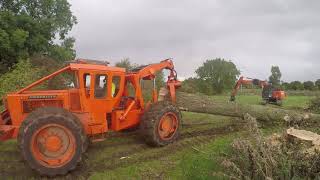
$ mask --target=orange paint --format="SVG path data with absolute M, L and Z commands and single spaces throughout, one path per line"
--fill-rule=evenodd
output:
M 4 98 L 6 109 L 0 115 L 0 140 L 5 140 L 16 137 L 20 126 L 23 120 L 32 112 L 38 108 L 50 106 L 63 108 L 74 114 L 80 121 L 85 131 L 88 136 L 105 133 L 110 130 L 118 131 L 138 125 L 145 109 L 145 102 L 143 98 L 140 83 L 141 79 L 148 80 L 153 80 L 157 72 L 167 68 L 170 72 L 167 83 L 168 88 L 173 102 L 175 102 L 175 90 L 181 86 L 181 82 L 177 80 L 177 77 L 172 60 L 168 59 L 157 63 L 146 66 L 134 72 L 126 73 L 124 68 L 105 66 L 107 65 L 89 64 L 82 61 L 79 63 L 71 63 L 67 66 L 41 79 L 14 93 L 10 93 Z M 30 89 L 66 71 L 73 72 L 76 76 L 79 87 L 65 90 L 39 90 L 35 91 Z M 33 148 L 34 156 L 49 166 L 60 166 L 63 162 L 67 162 L 74 150 L 68 151 L 69 155 L 64 155 L 58 161 L 44 158 L 44 152 L 40 152 L 40 148 L 34 143 Z M 47 150 L 51 152 L 57 152 L 64 142 L 58 136 L 50 135 L 43 146 Z M 129 82 L 133 85 L 135 92 L 134 97 L 128 97 L 128 90 L 126 86 Z M 120 78 L 117 90 L 117 94 L 113 94 L 112 89 L 113 79 Z M 47 130 L 40 130 L 33 140 L 35 142 L 45 136 Z M 157 101 L 157 93 L 153 91 L 153 102 Z M 74 139 L 70 138 L 72 148 L 74 145 Z M 176 125 L 172 124 L 171 129 Z
M 53 168 L 60 167 L 71 161 L 73 157 L 76 150 L 75 138 L 69 129 L 68 129 L 63 126 L 56 124 L 49 124 L 42 127 L 35 132 L 32 137 L 31 142 L 31 148 L 32 156 L 41 164 L 46 167 Z
M 161 139 L 166 140 L 172 138 L 176 132 L 178 128 L 178 120 L 177 116 L 173 113 L 169 112 L 171 113 L 166 113 L 161 119 L 158 126 L 158 133 Z
M 235 97 L 241 86 L 242 85 L 249 85 L 251 84 L 256 85 L 262 88 L 262 89 L 270 87 L 272 87 L 272 84 L 271 84 L 266 81 L 262 81 L 257 79 L 245 78 L 242 76 L 241 76 L 234 87 L 231 94 L 231 101 L 234 101 L 235 99 Z M 271 97 L 268 97 L 269 100 L 274 101 L 281 101 L 285 99 L 286 97 L 286 96 L 285 92 L 279 89 L 272 89 Z M 267 97 L 262 97 L 265 98 Z

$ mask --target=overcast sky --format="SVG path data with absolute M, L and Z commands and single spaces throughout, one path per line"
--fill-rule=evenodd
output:
M 169 0 L 71 0 L 72 10 L 79 23 L 74 27 L 71 33 L 76 39 L 76 45 L 77 57 L 93 59 L 107 59 L 113 63 L 127 57 L 132 61 L 139 64 L 146 64 L 159 61 L 166 58 L 173 58 L 178 74 L 182 77 L 192 77 L 196 68 L 208 59 L 219 57 L 233 61 L 241 71 L 244 76 L 256 78 L 265 79 L 270 75 L 270 69 L 272 65 L 279 65 L 282 72 L 282 79 L 286 81 L 299 80 L 314 80 L 320 78 L 320 0 L 178 0 L 174 1 Z

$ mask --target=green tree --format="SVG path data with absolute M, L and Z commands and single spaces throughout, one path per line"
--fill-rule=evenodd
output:
M 200 87 L 201 92 L 207 94 L 217 93 L 221 93 L 225 90 L 230 89 L 233 87 L 234 83 L 237 79 L 237 76 L 241 75 L 240 74 L 240 72 L 237 68 L 233 62 L 224 60 L 224 59 L 217 58 L 217 59 L 208 60 L 204 62 L 202 66 L 199 67 L 196 71 L 197 76 L 201 80 Z
M 33 67 L 29 59 L 25 60 L 21 60 L 16 64 L 13 67 L 10 71 L 0 76 L 0 98 L 4 96 L 6 93 L 16 91 L 30 84 L 36 80 L 40 78 L 41 71 L 37 68 Z
M 156 74 L 156 81 L 155 79 L 156 86 L 158 90 L 162 87 L 165 86 L 165 81 L 164 72 L 162 71 L 158 72 Z
M 62 48 L 69 43 L 73 43 L 74 41 L 67 40 L 66 36 L 76 22 L 76 18 L 72 14 L 70 10 L 70 4 L 65 0 L 47 0 L 43 1 L 39 0 L 1 0 L 0 5 L 0 73 L 3 73 L 9 70 L 14 64 L 18 62 L 18 59 L 25 59 L 28 57 L 38 53 L 51 54 L 56 54 L 59 50 L 55 49 L 59 45 L 55 45 L 53 41 L 56 37 L 57 34 L 61 40 L 65 40 L 61 47 Z M 59 51 L 63 54 L 67 53 L 62 50 Z
M 281 88 L 285 90 L 289 90 L 290 88 L 290 83 L 286 82 L 284 82 L 281 84 Z
M 131 71 L 136 68 L 141 67 L 141 65 L 131 63 L 129 58 L 125 58 L 121 60 L 120 61 L 115 63 L 115 64 L 116 67 L 120 67 L 125 68 L 127 72 Z M 156 81 L 155 79 L 156 83 L 157 89 L 159 89 L 164 86 L 165 82 L 164 81 L 164 75 L 163 71 L 160 71 L 156 73 Z M 143 86 L 148 88 L 151 86 L 148 84 Z M 144 66 L 143 64 L 142 66 Z
M 271 69 L 271 77 L 270 75 L 269 80 L 273 85 L 274 86 L 280 86 L 280 82 L 282 74 L 281 73 L 279 66 L 272 66 Z
M 182 80 L 182 85 L 180 89 L 179 90 L 183 92 L 191 93 L 195 93 L 200 92 L 200 82 L 201 80 L 197 78 L 192 77 L 187 79 L 186 78 L 183 82 Z
M 76 53 L 74 49 L 75 38 L 67 38 L 60 44 L 62 45 L 51 45 L 51 47 L 48 53 L 49 57 L 53 58 L 54 59 L 60 63 L 62 63 L 66 61 L 69 61 L 75 58 L 76 57 Z
M 318 90 L 320 90 L 320 79 L 318 79 L 315 81 L 315 85 Z
M 303 83 L 304 89 L 307 90 L 314 90 L 315 88 L 314 82 L 310 81 L 307 81 Z
M 290 89 L 293 90 L 303 90 L 304 88 L 303 84 L 299 81 L 294 81 L 290 83 Z
M 131 63 L 129 58 L 125 58 L 121 60 L 120 61 L 115 63 L 115 66 L 118 67 L 125 68 L 127 72 L 128 72 L 137 67 L 139 65 L 133 64 Z

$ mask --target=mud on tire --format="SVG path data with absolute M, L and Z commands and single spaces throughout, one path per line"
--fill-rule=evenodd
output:
M 21 153 L 24 159 L 29 165 L 33 169 L 43 175 L 52 176 L 59 175 L 63 175 L 76 168 L 77 165 L 81 160 L 83 152 L 87 149 L 87 138 L 81 123 L 73 114 L 63 109 L 59 108 L 49 107 L 44 108 L 40 108 L 31 113 L 22 123 L 19 130 L 18 137 L 18 145 Z M 64 137 L 63 141 L 59 141 L 62 145 L 58 143 L 57 147 L 52 148 L 62 147 L 68 149 L 64 152 L 69 152 L 70 147 L 72 147 L 70 155 L 66 161 L 60 165 L 50 166 L 52 165 L 46 165 L 47 162 L 43 161 L 37 157 L 40 151 L 41 157 L 46 157 L 47 159 L 54 158 L 47 149 L 44 151 L 42 150 L 43 146 L 49 144 L 47 138 L 52 136 L 45 136 L 45 141 L 46 143 L 39 145 L 39 142 L 43 139 L 41 136 L 39 141 L 34 141 L 39 139 L 34 137 L 38 137 L 37 133 L 42 134 L 46 129 L 49 133 L 53 132 L 57 133 L 56 137 L 62 136 L 67 138 L 67 141 Z M 68 144 L 64 146 L 63 142 L 68 142 Z M 37 151 L 33 150 L 36 146 Z M 49 157 L 45 156 L 45 155 L 49 154 Z
M 148 144 L 152 146 L 164 146 L 173 142 L 179 137 L 179 132 L 182 124 L 181 119 L 182 118 L 181 113 L 177 107 L 170 102 L 168 101 L 159 101 L 161 102 L 154 103 L 144 114 L 141 119 L 140 126 L 140 130 L 141 136 L 146 142 Z M 168 115 L 173 119 L 172 121 L 176 122 L 174 128 L 175 126 L 174 131 L 165 138 L 161 135 L 160 130 L 161 132 L 162 119 Z

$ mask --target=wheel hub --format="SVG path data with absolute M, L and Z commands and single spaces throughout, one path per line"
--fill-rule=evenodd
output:
M 58 151 L 61 147 L 62 143 L 61 139 L 57 136 L 51 136 L 47 138 L 46 141 L 45 145 L 47 150 L 50 151 L 54 152 Z
M 33 136 L 32 141 L 33 142 L 32 149 L 34 156 L 39 162 L 45 166 L 52 167 L 57 167 L 61 166 L 65 164 L 71 160 L 75 152 L 75 141 L 74 137 L 70 131 L 70 130 L 63 126 L 56 124 L 49 124 L 39 129 Z
M 158 131 L 161 139 L 168 139 L 172 138 L 176 131 L 178 126 L 178 121 L 176 115 L 173 113 L 166 113 L 161 119 L 159 125 Z
M 173 127 L 172 128 L 172 124 L 171 119 L 165 118 L 167 119 L 163 120 L 162 125 L 163 126 L 161 126 L 163 131 L 168 132 L 170 132 Z

